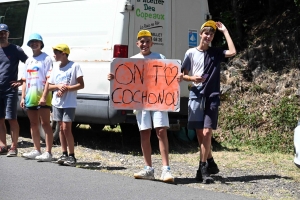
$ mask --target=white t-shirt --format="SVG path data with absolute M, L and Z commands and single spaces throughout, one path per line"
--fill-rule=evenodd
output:
M 77 84 L 77 78 L 83 76 L 83 74 L 81 70 L 80 65 L 71 61 L 64 67 L 59 67 L 59 64 L 54 66 L 49 79 L 48 82 L 55 85 L 61 84 L 68 85 L 73 85 Z M 76 102 L 77 96 L 77 90 L 75 91 L 68 91 L 63 94 L 63 96 L 59 97 L 57 95 L 57 90 L 53 92 L 52 105 L 58 108 L 75 108 L 77 105 L 77 100 Z
M 153 59 L 165 59 L 167 58 L 163 55 L 158 53 L 152 52 L 151 53 L 151 54 L 145 56 L 139 53 L 131 57 L 132 58 L 138 58 Z
M 49 57 L 46 53 L 42 53 L 38 56 L 34 57 L 30 57 L 26 60 L 22 78 L 27 80 L 26 81 L 25 106 L 28 107 L 38 106 L 39 101 L 42 96 L 47 79 L 49 76 L 52 69 L 52 61 L 50 55 Z M 51 107 L 51 92 L 50 92 L 47 97 L 46 101 L 46 105 Z

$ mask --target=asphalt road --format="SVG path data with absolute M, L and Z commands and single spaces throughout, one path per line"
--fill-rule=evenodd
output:
M 0 200 L 20 199 L 25 200 L 40 200 L 44 199 L 67 200 L 71 199 L 74 200 L 86 200 L 99 199 L 103 200 L 110 199 L 119 199 L 148 200 L 153 199 L 157 200 L 161 199 L 165 200 L 174 199 L 187 200 L 191 199 L 204 200 L 243 200 L 248 198 L 204 190 L 196 189 L 184 186 L 180 186 L 175 184 L 168 184 L 157 181 L 137 180 L 133 178 L 96 171 L 64 166 L 60 166 L 54 163 L 41 163 L 34 160 L 26 160 L 20 157 L 7 157 L 2 155 L 0 158 Z

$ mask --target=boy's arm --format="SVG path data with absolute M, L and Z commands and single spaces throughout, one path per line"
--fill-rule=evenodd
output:
M 228 45 L 228 50 L 226 50 L 225 55 L 225 57 L 231 57 L 235 55 L 236 55 L 236 50 L 234 44 L 226 27 L 220 22 L 216 22 L 217 27 L 219 31 L 223 32 L 225 38 Z
M 83 76 L 81 76 L 77 78 L 77 84 L 73 85 L 66 86 L 67 90 L 70 91 L 74 91 L 79 90 L 84 88 L 84 83 Z

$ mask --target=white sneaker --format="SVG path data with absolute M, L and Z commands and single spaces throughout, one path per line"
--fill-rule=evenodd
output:
M 52 160 L 52 156 L 49 152 L 45 152 L 41 155 L 36 157 L 37 160 L 41 162 L 51 162 Z
M 172 175 L 169 167 L 167 168 L 162 167 L 162 172 L 160 180 L 164 182 L 168 182 L 171 183 L 169 182 L 173 183 L 174 181 L 174 177 Z
M 31 152 L 27 153 L 23 153 L 22 156 L 23 157 L 30 159 L 36 159 L 36 157 L 41 155 L 41 153 L 37 150 L 32 150 Z
M 154 174 L 154 169 L 148 169 L 145 167 L 144 169 L 137 173 L 134 173 L 134 178 L 139 179 L 146 179 L 151 180 L 155 179 Z

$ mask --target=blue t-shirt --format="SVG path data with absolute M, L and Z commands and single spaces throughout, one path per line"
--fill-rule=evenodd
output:
M 4 47 L 0 48 L 0 91 L 6 91 L 10 89 L 12 80 L 13 81 L 17 81 L 18 75 L 18 67 L 19 61 L 25 62 L 26 61 L 28 57 L 27 56 L 24 52 L 21 47 L 18 46 L 13 44 L 10 44 L 6 47 Z
M 182 65 L 182 69 L 187 69 L 185 70 L 191 71 L 192 76 L 196 75 L 200 76 L 203 74 L 210 74 L 203 83 L 198 85 L 194 85 L 191 89 L 190 94 L 190 98 L 196 98 L 200 95 L 204 95 L 206 97 L 212 97 L 220 95 L 220 65 L 221 61 L 225 58 L 225 51 L 218 48 L 210 47 L 205 51 L 200 51 L 196 48 L 192 48 L 187 51 Z

